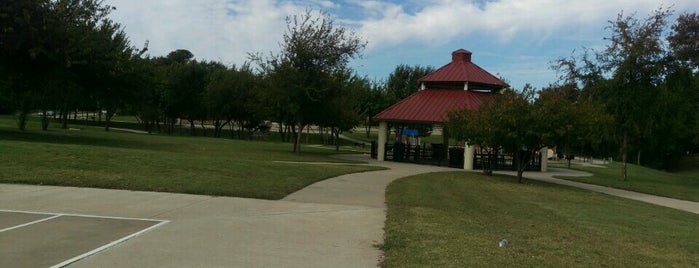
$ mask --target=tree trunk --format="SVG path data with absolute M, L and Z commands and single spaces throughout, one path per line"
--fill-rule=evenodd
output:
M 641 149 L 639 149 L 637 153 L 637 165 L 640 166 L 641 166 Z
M 213 120 L 214 128 L 214 137 L 218 138 L 219 137 L 221 136 L 221 131 L 222 127 L 221 124 L 221 120 L 219 119 L 215 119 Z
M 239 120 L 238 123 L 238 138 L 242 140 L 244 138 L 242 137 L 243 131 L 243 124 L 244 124 L 242 120 Z
M 62 109 L 61 116 L 62 124 L 61 128 L 64 129 L 68 129 L 68 119 L 69 113 L 67 109 L 67 105 L 64 105 L 64 108 Z
M 110 123 L 112 118 L 114 114 L 114 112 L 110 110 L 107 110 L 107 114 L 105 116 L 105 131 L 109 131 L 110 129 Z
M 18 128 L 21 130 L 19 131 L 23 131 L 26 129 L 27 117 L 28 113 L 27 111 L 23 109 L 24 110 L 19 111 L 17 120 Z
M 335 150 L 338 151 L 339 151 L 340 142 L 339 141 L 339 136 L 340 132 L 339 128 L 333 128 L 334 141 L 335 145 Z
M 517 175 L 518 183 L 523 183 L 523 173 L 524 171 L 523 167 L 519 167 L 518 165 Z
M 231 139 L 234 139 L 235 137 L 235 129 L 233 129 L 233 125 L 235 125 L 231 123 L 232 124 L 228 125 L 228 129 L 231 133 Z M 230 120 L 228 121 L 230 122 Z
M 526 156 L 530 153 L 527 151 L 517 151 L 515 155 L 515 159 L 517 171 L 517 178 L 519 183 L 523 183 L 523 174 L 524 170 L 526 167 L 526 163 L 529 159 Z
M 49 123 L 49 119 L 47 114 L 47 110 L 45 108 L 43 111 L 42 109 L 41 122 L 41 126 L 43 131 L 47 131 L 47 130 Z
M 365 120 L 365 125 L 366 137 L 369 138 L 370 138 L 370 134 L 372 126 L 371 127 L 371 122 L 370 117 L 367 117 L 366 122 Z
M 625 131 L 623 135 L 622 152 L 622 177 L 625 182 L 627 179 L 627 161 L 628 147 L 627 149 L 628 136 L 626 132 Z
M 298 130 L 296 133 L 296 137 L 294 145 L 294 151 L 296 154 L 300 154 L 301 152 L 301 143 L 303 128 L 306 126 L 300 123 L 298 125 Z
M 278 131 L 280 135 L 281 141 L 283 142 L 287 141 L 285 139 L 284 127 L 286 126 L 280 121 L 278 124 Z
M 190 130 L 191 134 L 189 134 L 193 137 L 196 136 L 196 128 L 195 124 L 193 120 L 188 120 L 190 124 Z
M 484 164 L 484 173 L 489 176 L 492 176 L 496 161 L 498 156 L 497 151 L 498 153 L 497 148 L 491 148 L 487 153 L 487 161 L 484 161 L 483 166 Z

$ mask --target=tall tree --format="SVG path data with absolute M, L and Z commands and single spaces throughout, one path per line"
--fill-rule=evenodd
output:
M 251 58 L 266 69 L 276 82 L 281 84 L 288 93 L 281 96 L 285 98 L 290 97 L 293 119 L 297 125 L 296 139 L 294 143 L 294 152 L 300 153 L 301 134 L 304 128 L 309 124 L 321 121 L 324 115 L 323 104 L 333 96 L 332 75 L 337 72 L 345 70 L 350 60 L 357 57 L 366 44 L 347 28 L 335 25 L 333 20 L 327 13 L 308 10 L 303 15 L 286 17 L 287 29 L 284 35 L 280 53 L 265 59 L 258 55 Z
M 181 49 L 170 52 L 165 58 L 160 60 L 164 65 L 166 76 L 163 94 L 164 112 L 167 119 L 167 130 L 168 134 L 172 134 L 177 120 L 185 119 L 189 122 L 190 126 L 191 135 L 195 136 L 196 132 L 195 121 L 202 118 L 205 114 L 202 105 L 202 98 L 204 90 L 208 82 L 209 68 L 207 62 L 198 62 L 193 59 L 192 53 L 186 50 Z
M 594 51 L 594 60 L 587 57 L 587 51 L 583 58 L 584 65 L 568 73 L 584 84 L 584 90 L 597 102 L 603 104 L 608 112 L 614 119 L 614 134 L 619 145 L 622 162 L 622 179 L 627 180 L 627 163 L 629 159 L 629 152 L 635 149 L 637 153 L 636 160 L 641 163 L 641 151 L 652 150 L 655 132 L 661 130 L 657 128 L 659 117 L 649 116 L 658 113 L 665 108 L 660 105 L 660 98 L 664 96 L 660 89 L 666 75 L 668 58 L 662 37 L 671 11 L 659 9 L 644 19 L 638 19 L 634 15 L 626 16 L 619 14 L 615 20 L 610 22 L 611 36 L 605 39 L 609 42 L 603 51 Z M 575 66 L 575 60 L 558 62 Z
M 107 76 L 109 72 L 114 72 L 115 68 L 102 68 L 106 66 L 114 66 L 113 62 L 118 61 L 116 53 L 103 53 L 106 48 L 124 51 L 128 42 L 117 24 L 107 18 L 113 7 L 106 5 L 100 0 L 18 0 L 0 4 L 0 60 L 0 64 L 8 72 L 4 74 L 9 97 L 17 111 L 20 130 L 24 128 L 27 113 L 34 108 L 44 110 L 44 116 L 47 109 L 59 109 L 63 123 L 63 128 L 67 127 L 68 112 L 77 108 L 81 101 L 92 96 L 94 77 Z M 47 126 L 48 120 L 44 119 L 44 130 Z

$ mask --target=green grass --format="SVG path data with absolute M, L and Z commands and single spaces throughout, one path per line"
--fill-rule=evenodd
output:
M 699 166 L 692 169 L 685 169 L 681 172 L 669 172 L 657 170 L 631 164 L 627 165 L 628 179 L 625 181 L 621 179 L 621 163 L 615 162 L 602 168 L 598 167 L 589 167 L 573 164 L 571 168 L 591 173 L 594 176 L 588 177 L 558 177 L 563 179 L 605 186 L 650 194 L 680 199 L 699 202 Z M 562 163 L 552 163 L 551 166 L 556 167 L 568 167 Z
M 376 167 L 351 165 L 313 165 L 273 162 L 278 161 L 322 162 L 345 162 L 330 157 L 336 151 L 305 146 L 301 155 L 291 153 L 292 145 L 287 143 L 256 142 L 208 138 L 136 134 L 115 131 L 105 132 L 99 127 L 71 125 L 75 130 L 50 129 L 46 131 L 40 131 L 36 121 L 32 121 L 24 133 L 17 130 L 12 117 L 0 117 L 0 179 L 1 183 L 21 183 L 171 192 L 270 199 L 279 199 L 314 182 L 343 174 L 380 169 Z
M 387 216 L 385 241 L 382 247 L 385 251 L 384 267 L 699 267 L 699 215 L 578 189 L 532 181 L 522 184 L 516 183 L 516 178 L 503 176 L 488 177 L 478 173 L 458 172 L 448 172 L 418 175 L 394 181 L 387 189 Z M 497 244 L 502 239 L 508 239 L 509 245 L 500 249 Z

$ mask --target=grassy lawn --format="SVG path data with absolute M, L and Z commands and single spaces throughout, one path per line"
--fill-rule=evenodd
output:
M 0 117 L 0 182 L 106 188 L 185 193 L 270 199 L 279 199 L 314 182 L 343 174 L 380 169 L 376 167 L 349 165 L 311 165 L 287 163 L 277 163 L 273 161 L 326 162 L 344 162 L 329 157 L 337 151 L 304 146 L 302 155 L 291 154 L 292 144 L 191 137 L 183 137 L 126 133 L 117 131 L 105 132 L 99 127 L 70 125 L 75 130 L 62 130 L 53 128 L 46 132 L 39 130 L 38 119 L 31 121 L 26 132 L 18 132 L 13 117 Z
M 628 171 L 628 180 L 624 182 L 621 178 L 621 163 L 615 162 L 603 168 L 597 167 L 587 167 L 577 164 L 573 164 L 570 168 L 591 173 L 594 176 L 588 177 L 559 177 L 562 179 L 570 180 L 622 189 L 668 197 L 699 202 L 699 165 L 693 168 L 685 169 L 681 172 L 669 172 L 651 169 L 631 164 L 627 165 Z M 552 163 L 551 166 L 558 167 L 568 167 L 562 163 L 566 161 L 562 161 L 559 163 Z
M 503 176 L 488 177 L 478 173 L 449 172 L 418 175 L 394 181 L 387 189 L 387 203 L 388 207 L 384 247 L 385 253 L 384 267 L 699 267 L 699 215 L 577 189 L 531 181 L 524 184 L 516 184 L 516 178 Z M 508 239 L 509 245 L 503 248 L 497 247 L 500 239 Z

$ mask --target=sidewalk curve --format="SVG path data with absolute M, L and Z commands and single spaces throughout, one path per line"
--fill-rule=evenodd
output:
M 642 193 L 625 190 L 603 186 L 590 184 L 554 178 L 554 176 L 591 176 L 591 174 L 585 172 L 560 168 L 549 168 L 549 172 L 525 172 L 523 175 L 525 178 L 584 189 L 592 191 L 625 198 L 644 202 L 681 210 L 697 214 L 699 214 L 699 202 L 695 202 L 670 198 Z M 499 171 L 495 173 L 516 176 L 516 172 Z

